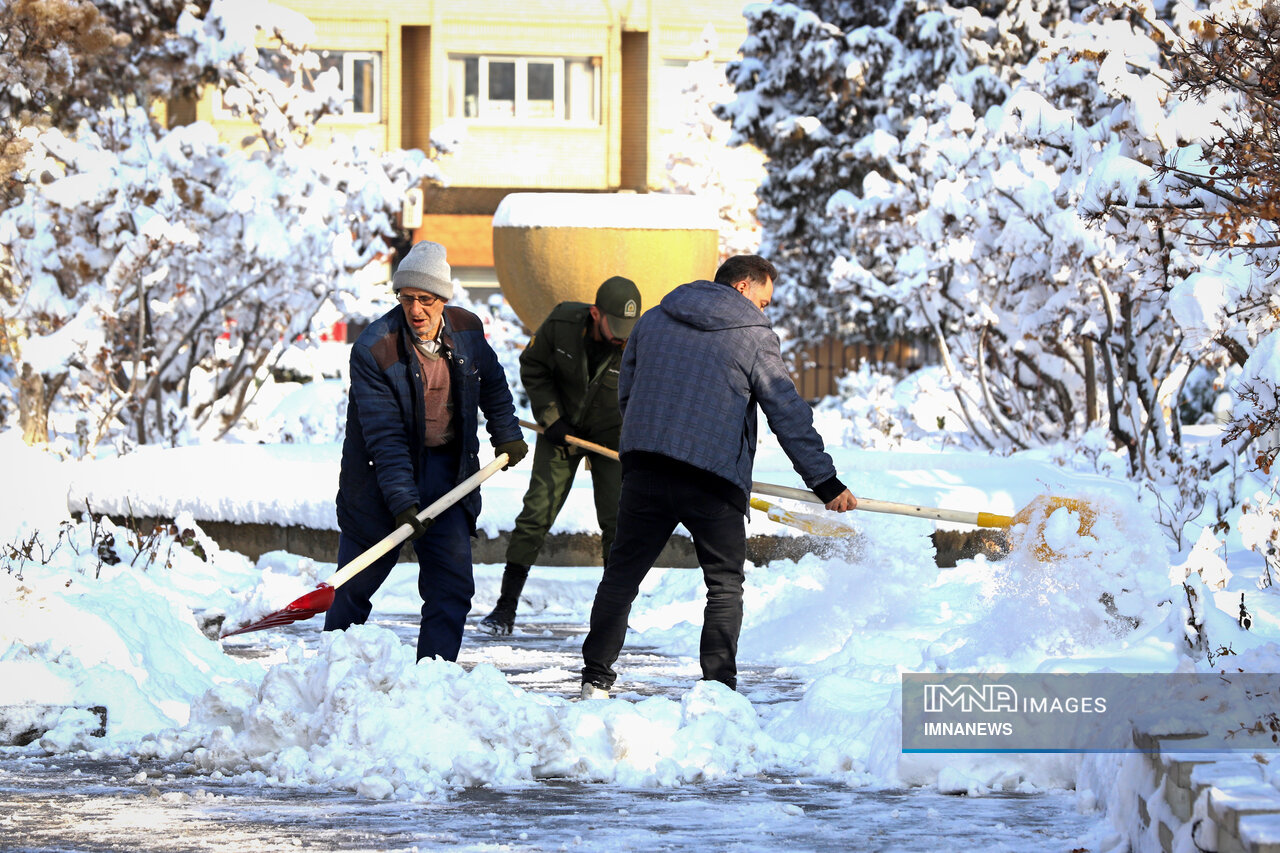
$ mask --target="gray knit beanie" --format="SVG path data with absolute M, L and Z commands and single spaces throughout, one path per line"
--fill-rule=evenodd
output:
M 423 241 L 414 245 L 398 266 L 393 276 L 392 285 L 395 292 L 406 287 L 422 290 L 433 294 L 447 301 L 453 297 L 453 285 L 450 267 L 446 260 L 446 250 L 443 245 L 429 241 Z

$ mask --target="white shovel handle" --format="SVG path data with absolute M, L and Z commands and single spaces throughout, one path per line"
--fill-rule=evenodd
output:
M 924 518 L 969 524 L 984 527 L 1009 527 L 1012 522 L 1011 517 L 985 512 L 976 512 L 926 507 L 859 497 L 857 501 L 857 510 Z M 825 505 L 823 501 L 811 491 L 766 483 L 752 482 L 752 492 Z
M 335 588 L 339 587 L 410 536 L 414 529 L 411 524 L 405 523 L 354 559 L 332 576 L 326 583 Z M 476 488 L 485 480 L 503 468 L 509 460 L 508 454 L 498 454 L 493 461 L 457 485 L 437 500 L 418 513 L 417 518 L 424 522 L 436 516 Z

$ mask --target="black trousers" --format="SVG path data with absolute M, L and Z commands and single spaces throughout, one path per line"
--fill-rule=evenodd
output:
M 616 537 L 592 606 L 589 632 L 584 642 L 582 680 L 610 688 L 618 677 L 613 668 L 624 644 L 629 613 L 641 584 L 676 527 L 682 523 L 691 535 L 707 589 L 700 649 L 700 661 L 704 680 L 716 680 L 736 689 L 736 652 L 741 625 L 745 554 L 745 514 L 724 497 L 724 490 L 710 487 L 711 476 L 688 471 L 628 470 L 623 477 Z

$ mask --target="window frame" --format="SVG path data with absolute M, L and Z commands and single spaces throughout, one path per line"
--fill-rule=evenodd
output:
M 600 84 L 600 59 L 592 56 L 534 55 L 459 52 L 446 55 L 449 67 L 447 101 L 448 119 L 480 124 L 501 125 L 520 124 L 589 127 L 598 127 L 601 123 Z M 582 63 L 591 66 L 590 90 L 587 94 L 590 118 L 569 118 L 568 69 L 572 63 Z M 514 66 L 515 89 L 511 101 L 491 99 L 489 89 L 491 66 L 510 64 Z M 537 65 L 550 65 L 552 69 L 552 90 L 550 99 L 530 99 L 529 94 L 529 68 Z M 467 115 L 467 62 L 476 61 L 475 115 Z M 530 106 L 535 103 L 551 103 L 550 115 L 532 115 Z M 510 107 L 496 106 L 509 103 Z
M 382 94 L 383 80 L 381 51 L 328 51 L 341 54 L 342 60 L 342 90 L 344 97 L 344 107 L 355 104 L 355 66 L 357 62 L 369 62 L 372 67 L 373 84 L 371 93 L 372 97 L 372 110 L 357 112 L 345 109 L 341 115 L 327 117 L 339 121 L 357 121 L 377 123 L 382 122 Z

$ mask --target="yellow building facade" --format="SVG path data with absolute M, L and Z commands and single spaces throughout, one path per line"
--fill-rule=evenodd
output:
M 714 59 L 725 62 L 734 58 L 747 32 L 742 0 L 365 0 L 357 4 L 327 0 L 283 0 L 282 5 L 306 15 L 314 23 L 322 67 L 338 68 L 347 102 L 344 116 L 324 119 L 323 134 L 371 133 L 384 148 L 428 148 L 433 133 L 443 130 L 461 141 L 456 151 L 440 159 L 449 186 L 424 188 L 421 223 L 410 213 L 415 239 L 430 238 L 446 244 L 451 262 L 464 283 L 483 285 L 492 272 L 491 220 L 499 202 L 508 193 L 521 191 L 644 192 L 662 185 L 666 176 L 659 141 L 675 124 L 689 62 L 703 57 L 705 30 L 714 30 Z M 239 138 L 243 129 L 209 97 L 198 105 L 196 117 L 213 122 L 227 140 Z

